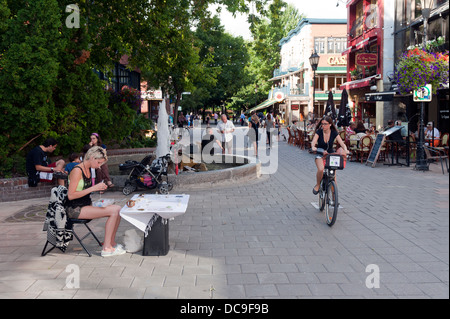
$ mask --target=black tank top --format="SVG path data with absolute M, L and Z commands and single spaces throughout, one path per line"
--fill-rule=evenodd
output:
M 330 137 L 327 143 L 324 140 L 324 136 L 323 131 L 324 130 L 320 129 L 316 131 L 319 137 L 318 142 L 318 148 L 321 148 L 325 150 L 329 153 L 334 153 L 333 144 L 335 139 L 338 135 L 338 132 L 334 130 L 331 130 Z
M 72 207 L 72 208 L 88 206 L 92 205 L 92 201 L 89 193 L 83 197 L 72 200 L 68 200 L 67 205 L 68 207 Z M 86 177 L 82 169 L 82 168 L 77 165 L 77 166 L 74 167 L 74 169 L 78 168 L 81 170 L 82 174 L 83 185 L 82 190 L 84 190 L 92 186 L 92 182 L 91 178 Z M 77 186 L 77 191 L 78 189 L 78 184 Z M 80 179 L 79 184 L 81 181 Z

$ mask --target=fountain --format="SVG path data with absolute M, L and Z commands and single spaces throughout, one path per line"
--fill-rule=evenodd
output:
M 178 148 L 183 149 L 183 154 L 186 152 L 192 155 L 193 160 L 211 165 L 214 164 L 206 171 L 176 174 L 170 174 L 170 172 L 177 172 L 178 165 L 172 164 L 174 166 L 169 171 L 169 178 L 170 182 L 179 187 L 208 186 L 228 182 L 233 183 L 239 180 L 248 180 L 261 177 L 261 163 L 253 158 L 247 156 L 237 155 L 227 155 L 217 154 L 211 157 L 203 158 L 198 151 L 194 152 L 191 151 L 192 147 L 201 141 L 201 127 L 196 127 L 190 131 L 190 135 L 184 136 L 177 131 L 186 132 L 186 130 L 179 130 L 175 129 L 171 136 L 169 129 L 168 116 L 166 108 L 166 103 L 164 99 L 159 106 L 157 126 L 157 145 L 155 153 L 156 158 L 170 154 L 173 162 L 178 163 Z M 116 172 L 116 168 L 111 167 L 110 170 L 113 180 L 116 185 L 124 185 L 128 172 Z M 178 140 L 176 147 L 171 152 L 171 140 Z M 143 155 L 135 159 L 139 162 L 142 159 Z M 178 136 L 178 138 L 173 137 Z
M 165 99 L 159 104 L 159 109 L 157 125 L 158 130 L 157 133 L 157 139 L 156 158 L 164 156 L 170 153 L 170 142 L 169 131 L 168 116 L 166 108 L 166 104 Z

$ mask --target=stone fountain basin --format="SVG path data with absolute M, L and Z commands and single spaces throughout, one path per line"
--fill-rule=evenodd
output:
M 200 172 L 190 172 L 180 171 L 178 175 L 173 174 L 169 174 L 169 181 L 174 184 L 174 190 L 179 192 L 184 189 L 210 187 L 209 186 L 230 184 L 257 179 L 261 176 L 261 164 L 259 161 L 252 157 L 237 155 L 220 155 L 214 155 L 214 162 L 219 163 L 226 163 L 229 168 L 211 170 Z M 111 174 L 111 178 L 117 189 L 120 190 L 124 187 L 128 175 L 115 175 Z M 135 155 L 134 160 L 140 161 L 144 156 L 136 157 Z M 229 167 L 231 163 L 233 167 Z M 112 172 L 116 169 L 110 171 Z

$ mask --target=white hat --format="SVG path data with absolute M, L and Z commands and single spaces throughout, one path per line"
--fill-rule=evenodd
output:
M 433 126 L 433 123 L 432 122 L 428 122 L 427 125 L 428 126 Z

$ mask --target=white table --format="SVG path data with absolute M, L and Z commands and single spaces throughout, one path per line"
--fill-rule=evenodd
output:
M 147 226 L 152 227 L 149 224 L 155 214 L 166 220 L 172 219 L 185 213 L 189 202 L 189 195 L 164 195 L 146 194 L 142 195 L 136 194 L 130 199 L 135 200 L 135 206 L 129 207 L 125 204 L 120 212 L 120 216 L 132 224 L 139 229 L 144 232 L 148 230 Z

